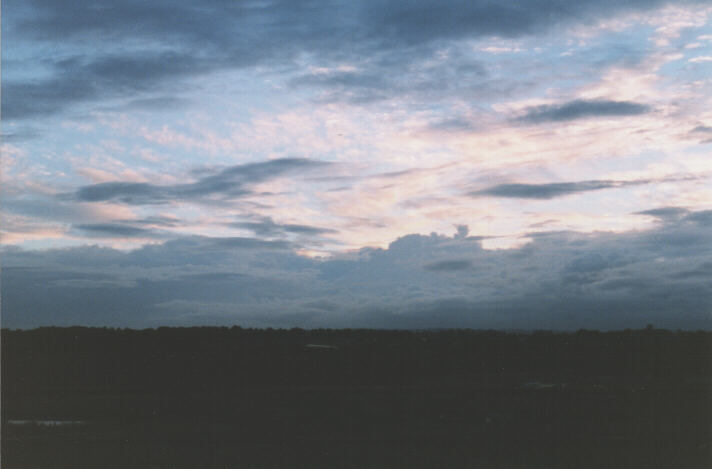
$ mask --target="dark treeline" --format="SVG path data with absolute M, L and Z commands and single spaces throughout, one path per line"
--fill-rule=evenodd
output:
M 583 384 L 592 380 L 612 380 L 620 384 L 642 381 L 670 385 L 703 381 L 712 374 L 712 332 L 673 332 L 653 329 L 604 332 L 582 330 L 574 333 L 539 331 L 529 334 L 471 330 L 413 331 L 373 330 L 290 330 L 201 327 L 187 328 L 164 328 L 141 330 L 75 327 L 65 328 L 48 327 L 24 331 L 2 330 L 2 372 L 3 392 L 12 394 L 51 389 L 173 390 L 202 389 L 263 385 L 364 385 L 381 384 L 474 383 L 496 379 L 551 381 Z
M 2 468 L 307 468 L 592 468 L 709 468 L 712 461 L 712 332 L 645 330 L 511 333 L 473 330 L 410 331 L 382 330 L 288 330 L 202 327 L 141 330 L 74 327 L 2 331 Z M 71 422 L 65 426 L 47 426 L 48 421 Z

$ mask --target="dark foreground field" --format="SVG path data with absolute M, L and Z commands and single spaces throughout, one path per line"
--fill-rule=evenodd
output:
M 712 333 L 645 331 L 510 334 L 486 331 L 409 332 L 358 330 L 283 331 L 216 328 L 161 329 L 140 331 L 79 328 L 46 328 L 30 331 L 2 331 L 2 468 L 454 468 L 712 468 Z

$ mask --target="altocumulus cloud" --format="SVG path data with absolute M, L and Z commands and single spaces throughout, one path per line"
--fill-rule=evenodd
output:
M 387 249 L 368 249 L 327 259 L 312 259 L 297 255 L 290 243 L 249 238 L 182 238 L 125 252 L 108 248 L 84 247 L 30 251 L 6 248 L 3 254 L 3 320 L 5 327 L 82 324 L 144 327 L 167 324 L 237 324 L 253 326 L 352 327 L 617 328 L 643 326 L 648 323 L 674 328 L 712 328 L 712 236 L 710 211 L 677 211 L 675 217 L 665 217 L 672 209 L 668 207 L 637 216 L 661 216 L 661 223 L 646 231 L 585 234 L 572 232 L 540 233 L 528 244 L 511 250 L 482 250 L 477 237 L 466 236 L 463 226 L 455 236 L 413 234 L 396 239 Z

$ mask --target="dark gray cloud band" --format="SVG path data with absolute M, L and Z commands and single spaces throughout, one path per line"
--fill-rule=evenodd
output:
M 535 106 L 527 109 L 524 115 L 517 118 L 517 121 L 526 123 L 535 124 L 550 122 L 563 122 L 587 118 L 604 117 L 620 117 L 641 115 L 650 112 L 651 108 L 647 105 L 629 101 L 595 100 L 574 100 L 562 104 Z
M 245 221 L 230 223 L 228 226 L 252 231 L 255 235 L 262 236 L 280 236 L 289 233 L 300 235 L 320 235 L 337 233 L 335 229 L 324 228 L 300 224 L 281 224 L 274 222 L 270 217 L 261 217 L 260 219 L 252 221 Z
M 84 224 L 74 225 L 74 228 L 90 236 L 113 237 L 127 237 L 150 238 L 157 236 L 154 230 L 116 223 L 97 223 L 93 224 Z
M 72 197 L 81 202 L 94 202 L 111 201 L 134 205 L 160 204 L 184 201 L 205 202 L 235 199 L 252 194 L 251 185 L 282 176 L 311 170 L 330 165 L 326 162 L 299 158 L 283 158 L 269 161 L 236 165 L 203 175 L 193 182 L 173 185 L 157 185 L 149 183 L 109 182 L 80 187 Z
M 10 120 L 30 118 L 58 113 L 73 104 L 123 96 L 132 96 L 178 78 L 207 72 L 219 66 L 216 62 L 208 62 L 187 53 L 147 53 L 136 55 L 113 55 L 94 58 L 75 57 L 50 63 L 52 73 L 49 77 L 32 79 L 17 80 L 10 78 L 2 82 L 2 114 L 4 119 Z M 178 98 L 172 97 L 168 99 L 157 100 L 153 98 L 152 108 L 160 108 L 178 101 Z M 143 99 L 144 106 L 150 102 Z
M 561 183 L 533 184 L 516 183 L 500 184 L 476 191 L 470 192 L 469 195 L 475 197 L 481 197 L 486 196 L 495 197 L 545 200 L 586 192 L 648 184 L 655 182 L 651 180 L 619 181 L 611 180 L 594 180 L 590 181 L 569 182 Z
M 671 221 L 678 220 L 684 216 L 688 214 L 688 210 L 684 208 L 680 207 L 662 207 L 658 208 L 642 211 L 634 213 L 636 214 L 641 215 L 646 215 L 651 216 L 663 221 Z

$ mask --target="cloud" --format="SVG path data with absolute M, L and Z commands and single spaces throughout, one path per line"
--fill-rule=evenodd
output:
M 662 207 L 638 212 L 634 214 L 652 216 L 657 218 L 661 221 L 670 224 L 674 223 L 681 224 L 694 224 L 700 226 L 712 226 L 712 210 L 705 210 L 691 211 L 685 208 L 679 207 Z
M 154 38 L 163 36 L 172 41 L 229 46 L 242 43 L 246 38 L 260 33 L 258 26 L 240 28 L 262 20 L 258 25 L 266 30 L 255 38 L 268 42 L 268 33 L 284 30 L 276 39 L 288 37 L 316 46 L 327 37 L 338 43 L 347 39 L 383 38 L 383 42 L 413 40 L 421 42 L 463 36 L 521 36 L 566 22 L 578 23 L 622 11 L 654 9 L 670 2 L 662 0 L 636 0 L 623 4 L 606 0 L 585 0 L 577 3 L 575 8 L 564 8 L 568 3 L 560 1 L 517 0 L 503 5 L 496 5 L 484 0 L 466 1 L 459 0 L 445 4 L 429 0 L 382 2 L 375 0 L 358 2 L 302 3 L 285 0 L 262 3 L 243 3 L 228 5 L 218 1 L 205 1 L 198 10 L 188 1 L 143 3 L 129 1 L 118 4 L 105 0 L 96 1 L 89 7 L 82 2 L 33 0 L 24 3 L 25 7 L 11 9 L 26 14 L 13 19 L 17 27 L 27 28 L 24 35 L 40 40 L 91 38 L 112 40 L 132 32 L 138 37 Z M 361 34 L 343 37 L 335 35 L 329 24 L 345 28 L 345 32 Z
M 520 0 L 497 5 L 488 0 L 437 2 L 431 0 L 383 2 L 378 0 L 327 2 L 297 2 L 285 0 L 228 4 L 216 0 L 203 2 L 200 8 L 185 0 L 170 2 L 150 2 L 98 0 L 91 2 L 33 0 L 26 2 L 11 0 L 4 15 L 4 33 L 11 43 L 48 45 L 54 51 L 59 43 L 63 46 L 54 56 L 70 58 L 52 61 L 44 78 L 26 80 L 13 77 L 19 70 L 10 69 L 4 77 L 2 111 L 4 119 L 38 118 L 66 111 L 78 104 L 95 102 L 118 96 L 129 97 L 148 107 L 166 105 L 164 101 L 150 102 L 134 95 L 178 83 L 185 78 L 222 70 L 260 66 L 264 67 L 295 68 L 301 56 L 319 57 L 323 63 L 368 62 L 385 52 L 383 61 L 364 75 L 342 72 L 322 77 L 304 76 L 302 82 L 327 87 L 372 89 L 370 93 L 357 93 L 351 99 L 379 99 L 376 87 L 386 77 L 399 76 L 404 70 L 403 63 L 432 55 L 432 49 L 447 42 L 488 37 L 514 38 L 538 34 L 567 25 L 588 24 L 620 13 L 648 11 L 674 2 L 663 0 L 638 0 L 627 2 L 604 0 L 582 0 L 574 5 L 564 1 Z M 453 76 L 443 76 L 440 84 L 451 83 Z M 697 4 L 702 2 L 691 0 L 673 3 Z M 8 63 L 20 67 L 23 59 Z
M 176 227 L 181 225 L 180 219 L 174 217 L 162 216 L 150 216 L 145 218 L 128 220 L 122 220 L 122 222 L 144 225 L 149 225 L 165 227 Z
M 285 249 L 289 248 L 293 245 L 285 241 L 271 241 L 254 238 L 238 237 L 213 237 L 208 239 L 208 244 L 217 248 L 257 249 Z
M 275 223 L 270 217 L 262 217 L 257 221 L 246 221 L 229 223 L 228 226 L 252 231 L 255 235 L 264 236 L 275 236 L 290 233 L 302 235 L 319 235 L 337 233 L 337 230 L 306 225 L 298 224 L 281 224 Z
M 76 57 L 57 61 L 52 64 L 53 73 L 48 78 L 25 79 L 21 81 L 11 80 L 4 80 L 2 85 L 4 98 L 2 104 L 3 117 L 10 120 L 53 114 L 63 110 L 70 104 L 118 95 L 127 95 L 147 90 L 168 79 L 204 72 L 206 65 L 198 58 L 188 54 L 170 53 L 143 54 L 139 55 L 117 55 L 98 57 L 92 60 Z M 165 101 L 152 103 L 160 108 L 166 105 Z
M 79 220 L 88 220 L 96 218 L 97 214 L 91 208 L 77 204 L 64 202 L 50 196 L 37 194 L 32 195 L 27 194 L 23 197 L 15 197 L 11 196 L 7 197 L 3 201 L 3 207 L 7 212 L 36 218 L 54 220 L 68 222 Z
M 469 119 L 462 117 L 454 117 L 433 122 L 428 126 L 431 130 L 451 132 L 458 132 L 471 131 L 477 128 L 475 124 Z
M 652 9 L 668 3 L 660 0 L 638 0 L 622 4 L 605 0 L 585 0 L 579 2 L 572 8 L 570 3 L 561 1 L 518 0 L 501 4 L 495 4 L 485 0 L 466 1 L 458 0 L 445 3 L 430 1 L 399 1 L 384 3 L 375 1 L 365 2 L 366 18 L 371 34 L 381 36 L 384 44 L 403 43 L 415 44 L 453 38 L 491 36 L 500 37 L 518 37 L 538 33 L 562 24 L 584 22 L 626 11 Z
M 582 100 L 578 99 L 561 104 L 536 106 L 527 108 L 525 114 L 515 120 L 522 122 L 536 124 L 548 122 L 562 122 L 586 118 L 605 117 L 618 117 L 633 116 L 648 113 L 652 109 L 647 105 L 629 101 L 593 100 Z
M 687 209 L 679 207 L 661 207 L 659 208 L 651 209 L 639 212 L 635 212 L 635 214 L 652 216 L 659 219 L 663 221 L 673 221 L 679 219 L 688 213 Z
M 172 193 L 172 186 L 168 186 L 162 187 L 147 183 L 106 182 L 82 187 L 76 191 L 76 200 L 87 202 L 96 202 L 114 200 L 128 204 L 141 205 L 139 204 L 164 203 L 176 196 Z
M 528 199 L 551 199 L 579 193 L 607 189 L 649 184 L 652 180 L 623 181 L 605 180 L 593 180 L 591 181 L 586 181 L 559 183 L 535 184 L 512 183 L 495 185 L 488 188 L 476 191 L 470 192 L 469 195 L 475 197 L 489 196 L 496 197 Z
M 5 118 L 38 120 L 9 124 L 16 135 L 31 127 L 49 138 L 18 146 L 10 179 L 25 178 L 5 201 L 11 224 L 4 230 L 25 247 L 77 243 L 80 236 L 118 246 L 138 245 L 148 236 L 159 242 L 194 230 L 221 238 L 183 237 L 132 251 L 49 250 L 36 257 L 15 253 L 10 259 L 35 272 L 68 272 L 67 298 L 114 281 L 146 302 L 135 318 L 131 304 L 106 308 L 137 321 L 249 320 L 266 324 L 293 319 L 347 325 L 349 320 L 382 324 L 484 324 L 482 317 L 519 322 L 514 305 L 547 304 L 559 322 L 578 307 L 592 312 L 599 292 L 622 315 L 626 305 L 643 315 L 642 296 L 657 294 L 651 285 L 667 282 L 671 298 L 702 277 L 683 272 L 707 272 L 688 256 L 692 246 L 704 255 L 708 214 L 670 207 L 631 214 L 655 185 L 669 205 L 703 206 L 707 196 L 704 184 L 657 185 L 659 172 L 671 167 L 699 173 L 705 162 L 695 142 L 709 137 L 700 87 L 673 87 L 658 74 L 673 57 L 652 42 L 649 34 L 672 36 L 666 28 L 705 21 L 696 9 L 671 8 L 657 25 L 658 12 L 637 13 L 681 2 L 585 0 L 578 2 L 519 0 L 500 5 L 487 0 L 436 2 L 216 2 L 143 2 L 10 0 L 2 34 L 13 46 L 3 79 Z M 523 230 L 553 216 L 552 229 L 577 226 L 586 231 L 654 226 L 647 236 L 591 236 L 563 232 L 529 236 L 527 247 L 488 252 L 464 229 L 455 236 L 420 235 L 466 221 L 491 238 L 484 246 L 503 246 Z M 570 195 L 626 187 L 629 191 L 605 192 L 632 197 L 604 215 L 594 203 L 586 214 L 566 212 L 571 204 L 555 204 L 558 212 L 522 212 L 517 204 L 503 203 L 500 211 L 464 195 L 546 201 Z M 209 150 L 210 162 L 258 161 L 291 153 L 355 163 L 333 168 L 317 161 L 294 158 L 177 173 L 196 149 Z M 515 123 L 558 122 L 599 116 L 620 117 L 651 113 L 617 129 L 576 125 L 557 129 L 523 127 Z M 296 254 L 335 246 L 379 245 L 407 232 L 387 248 L 355 251 L 315 261 Z M 549 106 L 520 108 L 520 121 L 502 122 L 502 96 L 509 103 L 548 102 Z M 559 174 L 564 161 L 567 173 L 594 171 L 583 181 L 541 179 L 543 174 Z M 368 109 L 336 104 L 314 106 L 314 100 L 362 102 L 390 99 Z M 247 277 L 294 290 L 294 299 L 282 291 L 252 289 Z M 486 46 L 522 48 L 516 56 L 482 53 Z M 23 240 L 33 219 L 53 222 L 41 231 Z M 484 174 L 529 175 L 537 179 L 473 179 Z M 604 174 L 623 157 L 629 176 Z M 605 96 L 601 99 L 532 101 L 555 96 Z M 69 113 L 97 117 L 86 124 L 64 118 Z M 102 270 L 116 275 L 91 285 L 92 274 Z M 184 113 L 149 116 L 145 111 L 174 110 L 183 105 Z M 92 297 L 94 304 L 119 300 L 107 289 L 106 298 Z M 171 173 L 159 179 L 148 170 L 160 166 Z M 78 188 L 77 175 L 93 176 L 92 183 Z M 158 289 L 154 292 L 135 288 L 143 279 Z M 32 183 L 42 195 L 19 194 Z M 252 292 L 230 293 L 229 283 Z M 242 107 L 220 98 L 239 96 Z M 682 259 L 690 264 L 686 271 L 674 263 Z M 692 156 L 674 159 L 679 150 Z M 94 110 L 125 113 L 108 116 Z M 172 287 L 186 290 L 176 298 Z M 88 306 L 79 315 L 90 318 Z
M 292 80 L 292 84 L 298 86 L 322 86 L 337 87 L 360 88 L 370 88 L 381 89 L 386 87 L 385 77 L 373 74 L 354 72 L 349 72 L 335 71 L 337 72 L 310 74 L 297 77 Z
M 2 105 L 2 114 L 4 119 L 10 120 L 34 118 L 59 113 L 78 103 L 102 100 L 125 96 L 134 96 L 138 93 L 150 91 L 160 84 L 165 85 L 182 78 L 204 73 L 225 66 L 216 60 L 206 62 L 201 58 L 188 53 L 164 52 L 142 52 L 135 55 L 112 55 L 89 58 L 79 56 L 54 62 L 50 66 L 52 73 L 48 76 L 20 80 L 10 79 L 3 80 L 2 87 L 3 98 Z M 126 106 L 147 109 L 161 109 L 179 104 L 181 100 L 177 97 L 167 98 L 140 98 L 131 100 Z
M 237 165 L 204 174 L 194 182 L 174 185 L 157 185 L 149 183 L 111 182 L 90 185 L 79 188 L 74 195 L 75 200 L 86 202 L 114 201 L 132 205 L 160 204 L 183 201 L 204 202 L 233 199 L 252 194 L 249 186 L 298 171 L 306 171 L 330 165 L 326 162 L 297 158 L 283 158 L 260 162 Z
M 83 83 L 80 76 L 76 82 L 59 76 L 40 81 L 30 82 L 22 82 L 7 80 L 3 80 L 2 87 L 2 111 L 3 118 L 9 121 L 17 119 L 54 114 L 64 109 L 68 103 L 80 102 L 97 96 L 92 86 L 88 83 Z
M 152 327 L 156 325 L 233 324 L 252 326 L 350 327 L 603 328 L 641 327 L 649 323 L 668 328 L 712 328 L 712 236 L 710 211 L 688 211 L 683 217 L 655 225 L 652 229 L 618 233 L 541 233 L 525 245 L 513 249 L 484 250 L 473 237 L 410 234 L 393 241 L 387 249 L 365 249 L 323 260 L 296 256 L 293 243 L 248 238 L 186 237 L 127 251 L 87 246 L 39 251 L 8 249 L 3 251 L 3 322 L 6 327 L 28 327 L 53 324 L 78 324 Z
M 94 224 L 83 224 L 73 225 L 74 228 L 91 236 L 126 237 L 132 237 L 149 238 L 156 237 L 159 235 L 154 230 L 127 225 L 114 223 L 96 223 Z
M 699 143 L 712 143 L 712 126 L 699 125 L 692 129 L 691 134 L 695 137 L 699 136 L 704 139 Z
M 0 141 L 4 143 L 13 143 L 22 142 L 34 139 L 40 136 L 42 134 L 36 130 L 29 128 L 25 128 L 12 131 L 4 131 L 0 137 Z
M 692 63 L 697 63 L 712 62 L 712 56 L 700 56 L 689 59 L 688 61 Z
M 472 262 L 468 260 L 456 260 L 445 260 L 427 264 L 423 267 L 427 270 L 440 272 L 447 271 L 459 271 L 468 269 L 472 266 Z
M 73 231 L 81 235 L 96 238 L 127 238 L 150 239 L 166 239 L 171 237 L 171 232 L 164 229 L 167 228 L 174 228 L 182 225 L 179 219 L 168 217 L 154 216 L 141 219 L 128 219 L 114 220 L 110 222 L 104 222 L 72 224 Z
M 129 101 L 124 107 L 125 109 L 132 110 L 176 110 L 184 108 L 189 104 L 188 100 L 173 96 L 158 96 L 156 97 L 142 98 Z
M 712 210 L 706 210 L 702 211 L 698 211 L 690 213 L 686 216 L 684 220 L 698 224 L 701 226 L 709 227 L 712 226 Z

